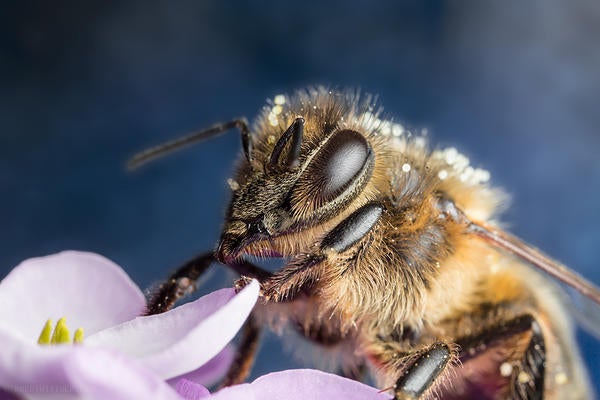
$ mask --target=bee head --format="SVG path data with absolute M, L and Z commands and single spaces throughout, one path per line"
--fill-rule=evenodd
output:
M 308 143 L 304 140 L 305 120 L 298 116 L 281 135 L 269 153 L 259 154 L 253 162 L 243 164 L 239 175 L 243 178 L 236 184 L 216 256 L 225 263 L 246 254 L 265 256 L 289 256 L 299 249 L 290 243 L 293 237 L 314 230 L 331 219 L 355 199 L 370 179 L 374 164 L 374 154 L 366 138 L 359 132 L 348 129 L 335 129 L 328 133 L 312 134 L 320 140 L 312 140 Z

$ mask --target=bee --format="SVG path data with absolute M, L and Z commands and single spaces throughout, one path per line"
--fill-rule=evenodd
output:
M 129 162 L 131 168 L 185 146 L 238 127 L 244 153 L 230 182 L 232 196 L 217 249 L 190 260 L 154 291 L 148 306 L 148 315 L 166 311 L 181 297 L 195 289 L 198 277 L 216 260 L 242 276 L 235 284 L 239 290 L 252 278 L 261 282 L 260 300 L 244 327 L 238 352 L 223 385 L 237 384 L 247 379 L 256 353 L 260 330 L 267 326 L 279 332 L 293 332 L 315 344 L 329 367 L 346 376 L 360 380 L 370 377 L 378 387 L 391 391 L 395 399 L 542 399 L 587 399 L 593 394 L 573 335 L 573 328 L 559 287 L 547 277 L 548 273 L 596 302 L 600 302 L 599 290 L 559 263 L 500 228 L 497 217 L 506 196 L 489 184 L 489 172 L 470 166 L 469 160 L 454 148 L 431 149 L 425 136 L 412 135 L 400 125 L 384 118 L 373 97 L 355 92 L 310 88 L 288 96 L 278 95 L 264 108 L 251 130 L 244 118 L 230 121 L 139 153 Z M 273 273 L 249 262 L 249 257 L 281 257 L 285 264 Z

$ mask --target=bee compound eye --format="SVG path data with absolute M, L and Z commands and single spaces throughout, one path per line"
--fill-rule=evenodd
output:
M 307 177 L 318 185 L 318 192 L 314 194 L 323 202 L 329 201 L 336 197 L 355 181 L 373 158 L 370 147 L 365 137 L 356 131 L 348 130 L 342 130 L 335 133 L 319 151 L 315 156 L 310 165 L 305 173 Z
M 347 250 L 361 239 L 375 226 L 382 214 L 384 208 L 380 205 L 371 203 L 360 208 L 339 224 L 325 237 L 321 244 L 321 250 L 332 249 L 339 253 Z

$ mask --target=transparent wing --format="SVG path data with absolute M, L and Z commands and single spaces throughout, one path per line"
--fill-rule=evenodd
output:
M 583 329 L 596 338 L 600 340 L 600 305 L 571 287 L 565 287 L 567 295 L 567 303 L 573 313 L 574 318 Z
M 469 230 L 492 245 L 516 256 L 545 272 L 559 281 L 565 290 L 564 300 L 571 310 L 575 319 L 584 329 L 600 340 L 600 289 L 590 282 L 559 262 L 552 259 L 533 246 L 504 231 L 486 224 L 469 221 Z

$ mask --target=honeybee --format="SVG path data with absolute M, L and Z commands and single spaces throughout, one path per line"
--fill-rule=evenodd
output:
M 242 275 L 235 287 L 242 288 L 251 277 L 261 282 L 261 298 L 244 327 L 236 358 L 223 384 L 230 385 L 244 381 L 251 369 L 260 331 L 265 325 L 281 332 L 293 331 L 318 346 L 321 357 L 343 375 L 361 380 L 368 374 L 380 388 L 391 391 L 395 399 L 507 399 L 586 399 L 592 395 L 560 289 L 539 268 L 599 303 L 600 292 L 592 285 L 537 250 L 500 229 L 497 219 L 505 195 L 489 184 L 489 172 L 469 165 L 469 160 L 454 148 L 431 149 L 425 136 L 412 135 L 399 124 L 383 118 L 372 97 L 353 92 L 311 88 L 289 96 L 276 96 L 264 109 L 251 130 L 244 119 L 234 120 L 139 153 L 129 164 L 133 168 L 170 151 L 239 127 L 245 156 L 239 160 L 235 175 L 229 182 L 233 194 L 216 251 L 200 255 L 185 264 L 154 292 L 147 309 L 150 315 L 168 310 L 178 298 L 195 289 L 195 281 L 216 260 Z M 282 257 L 286 264 L 273 273 L 248 262 L 248 257 Z

